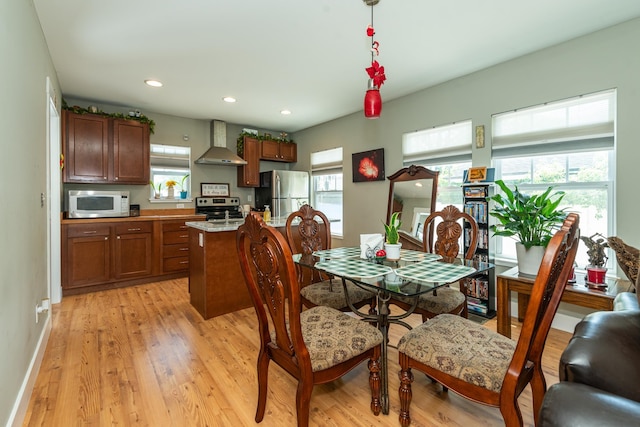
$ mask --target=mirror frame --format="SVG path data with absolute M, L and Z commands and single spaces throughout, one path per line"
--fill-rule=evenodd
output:
M 436 208 L 436 201 L 438 186 L 438 180 L 439 172 L 431 170 L 419 165 L 411 165 L 411 166 L 401 169 L 386 178 L 390 181 L 389 188 L 389 193 L 387 215 L 387 224 L 391 217 L 393 206 L 394 187 L 396 183 L 426 179 L 431 179 L 433 184 L 431 194 L 431 200 L 430 213 L 434 212 Z M 401 233 L 401 239 L 404 248 L 423 251 L 423 242 L 405 233 Z

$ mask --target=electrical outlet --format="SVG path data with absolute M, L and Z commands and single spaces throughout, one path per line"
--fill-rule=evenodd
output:
M 175 206 L 178 208 L 184 208 L 185 205 L 183 203 L 179 203 Z
M 50 308 L 50 299 L 48 298 L 43 298 L 40 304 L 36 304 L 35 308 L 36 324 L 39 322 L 39 316 L 41 313 L 48 312 Z
M 247 196 L 247 201 L 250 202 L 252 202 L 252 196 L 250 195 Z

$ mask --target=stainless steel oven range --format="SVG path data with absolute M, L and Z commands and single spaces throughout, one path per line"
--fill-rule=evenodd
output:
M 237 197 L 228 197 L 205 196 L 201 197 L 196 197 L 195 204 L 195 214 L 206 214 L 207 221 L 218 222 L 223 222 L 227 220 L 234 220 L 243 219 L 242 209 L 240 205 L 240 199 Z

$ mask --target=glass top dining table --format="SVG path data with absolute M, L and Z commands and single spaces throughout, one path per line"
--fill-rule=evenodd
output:
M 332 277 L 341 279 L 347 303 L 353 312 L 364 320 L 376 324 L 383 335 L 381 362 L 381 386 L 382 412 L 387 415 L 389 411 L 387 344 L 389 324 L 399 324 L 409 329 L 412 327 L 402 320 L 412 314 L 417 304 L 419 295 L 429 292 L 437 292 L 438 288 L 478 273 L 484 272 L 494 268 L 493 264 L 473 260 L 453 259 L 445 259 L 438 255 L 423 252 L 401 249 L 400 259 L 394 260 L 372 258 L 360 259 L 360 247 L 346 247 L 317 251 L 310 255 L 297 254 L 293 255 L 294 262 L 298 265 L 320 271 Z M 377 307 L 375 313 L 365 313 L 358 310 L 349 299 L 347 281 L 373 293 L 376 297 Z M 413 301 L 410 308 L 403 313 L 390 315 L 389 302 L 394 297 L 410 297 Z

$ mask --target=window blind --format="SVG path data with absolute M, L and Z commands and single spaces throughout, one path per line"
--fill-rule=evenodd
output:
M 404 163 L 427 162 L 435 164 L 456 162 L 471 159 L 472 139 L 472 123 L 470 120 L 461 122 L 403 134 L 402 141 L 403 159 Z

